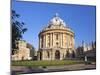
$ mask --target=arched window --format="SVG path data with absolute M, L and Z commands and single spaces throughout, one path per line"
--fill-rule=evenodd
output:
M 59 47 L 59 43 L 57 41 L 56 43 L 56 47 Z

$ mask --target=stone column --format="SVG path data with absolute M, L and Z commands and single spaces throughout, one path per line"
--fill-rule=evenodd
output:
M 60 47 L 62 47 L 62 36 L 60 32 Z
M 50 47 L 52 47 L 52 34 L 50 32 Z
M 37 55 L 38 59 L 39 61 L 40 59 L 40 53 L 39 51 Z
M 63 46 L 63 32 L 62 34 L 62 48 Z
M 52 49 L 52 60 L 55 60 L 55 51 L 56 50 Z
M 67 47 L 67 32 L 66 34 L 66 49 Z
M 51 48 L 50 55 L 51 61 L 53 58 L 53 50 Z
M 73 36 L 72 38 L 72 42 L 73 40 L 72 45 L 74 49 L 74 43 L 75 45 L 74 38 Z
M 60 60 L 62 60 L 62 51 L 60 51 Z
M 46 35 L 44 35 L 44 49 L 46 46 Z
M 70 44 L 70 35 L 69 38 L 69 49 L 71 47 Z
M 68 37 L 68 49 L 70 47 L 69 42 L 69 34 Z
M 43 47 L 44 49 L 45 42 L 44 44 L 44 39 L 45 39 L 43 34 L 42 41 Z
M 41 37 L 39 36 L 40 41 L 39 39 L 40 48 L 39 46 L 40 49 L 41 47 Z
M 45 34 L 45 47 L 47 47 L 47 34 Z
M 38 44 L 39 42 L 38 48 L 40 48 L 40 37 L 38 37 L 39 39 Z
M 52 46 L 54 46 L 54 40 L 53 42 L 54 38 L 54 33 L 52 33 Z
M 70 48 L 72 48 L 72 44 L 71 46 L 72 42 L 72 36 L 70 36 L 70 42 L 69 40 L 70 46 Z
M 45 35 L 45 49 L 46 47 L 46 33 Z

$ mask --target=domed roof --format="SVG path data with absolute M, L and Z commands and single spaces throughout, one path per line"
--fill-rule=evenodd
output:
M 51 18 L 49 25 L 61 25 L 65 26 L 65 23 L 59 16 L 57 12 L 53 18 L 52 20 Z
M 54 16 L 49 22 L 45 28 L 42 28 L 44 29 L 40 32 L 47 30 L 56 29 L 58 29 L 71 30 L 61 18 L 59 16 L 57 12 Z

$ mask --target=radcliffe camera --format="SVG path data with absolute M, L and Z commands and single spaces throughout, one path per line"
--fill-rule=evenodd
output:
M 40 73 L 53 72 L 70 71 L 83 70 L 89 70 L 96 69 L 96 17 L 96 8 L 95 6 L 83 5 L 65 4 L 36 2 L 28 2 L 12 0 L 11 16 L 12 36 L 11 35 L 12 39 L 11 58 L 11 75 L 22 74 Z

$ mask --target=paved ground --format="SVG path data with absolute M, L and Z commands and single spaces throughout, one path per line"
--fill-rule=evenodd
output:
M 74 64 L 76 65 L 71 65 L 57 66 L 48 66 L 45 68 L 41 67 L 35 68 L 29 68 L 31 67 L 27 68 L 23 66 L 24 67 L 20 66 L 12 66 L 12 75 L 17 75 L 14 73 L 18 72 L 16 73 L 38 73 L 51 72 L 64 71 L 68 71 L 81 70 L 85 70 L 96 69 L 96 65 L 94 64 L 89 65 L 88 63 L 88 65 L 82 64 Z

